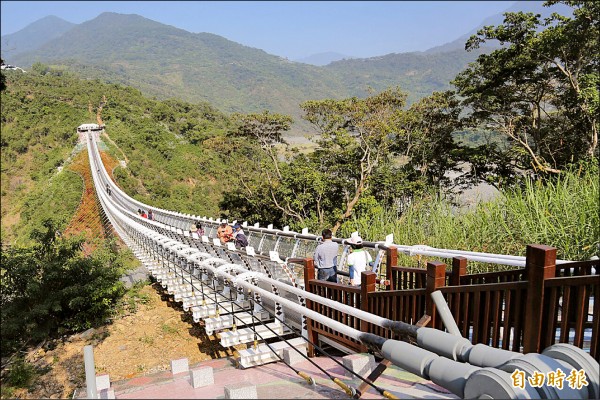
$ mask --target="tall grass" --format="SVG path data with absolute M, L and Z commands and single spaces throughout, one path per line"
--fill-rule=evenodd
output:
M 455 249 L 504 254 L 524 255 L 527 244 L 544 244 L 558 248 L 558 259 L 585 260 L 598 253 L 598 246 L 600 233 L 598 165 L 596 161 L 584 171 L 567 171 L 555 179 L 545 182 L 526 179 L 521 188 L 504 191 L 493 200 L 479 203 L 474 209 L 456 210 L 444 199 L 433 196 L 417 200 L 406 213 L 400 216 L 389 210 L 376 210 L 347 222 L 339 232 L 339 236 L 349 236 L 350 232 L 357 230 L 367 240 L 381 241 L 388 233 L 394 233 L 394 243 L 406 245 L 423 244 L 439 248 Z

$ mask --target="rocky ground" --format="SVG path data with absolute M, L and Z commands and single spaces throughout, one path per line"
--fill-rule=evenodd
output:
M 79 334 L 43 343 L 36 348 L 28 351 L 26 358 L 42 374 L 35 378 L 29 389 L 19 389 L 8 392 L 2 390 L 2 398 L 71 398 L 76 388 L 85 388 L 85 373 L 83 357 L 83 348 L 87 345 L 93 345 L 96 369 L 96 374 L 109 374 L 111 382 L 168 369 L 172 359 L 187 357 L 191 364 L 205 360 L 230 356 L 234 356 L 235 349 L 226 349 L 221 346 L 216 336 L 206 336 L 203 328 L 198 324 L 193 323 L 190 315 L 184 313 L 178 305 L 170 301 L 163 293 L 158 284 L 144 286 L 126 297 L 119 315 L 108 325 Z

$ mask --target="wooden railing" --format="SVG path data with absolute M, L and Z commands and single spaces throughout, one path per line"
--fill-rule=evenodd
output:
M 517 282 L 522 281 L 525 273 L 525 269 L 523 267 L 522 269 L 518 269 L 502 271 L 482 273 L 477 274 L 461 275 L 460 278 L 460 285 L 474 285 L 494 283 L 498 283 Z
M 440 290 L 446 297 L 448 304 L 463 337 L 471 338 L 472 343 L 483 343 L 496 347 L 520 352 L 524 324 L 523 320 L 526 294 L 526 282 L 510 282 L 508 283 L 458 286 L 445 287 Z M 442 325 L 438 318 L 435 328 L 443 329 Z
M 592 275 L 592 269 L 594 266 L 596 270 L 596 274 L 600 273 L 599 271 L 600 264 L 600 260 L 591 260 L 589 261 L 575 262 L 557 265 L 556 264 L 555 277 L 564 276 L 566 277 L 571 276 L 575 276 Z
M 426 284 L 426 269 L 405 267 L 391 266 L 391 280 L 394 284 L 394 288 L 398 290 L 414 289 L 418 289 L 425 288 Z
M 367 292 L 367 301 L 363 306 L 363 310 L 395 321 L 402 321 L 413 324 L 416 324 L 425 313 L 426 288 L 395 291 L 371 291 Z M 382 337 L 400 339 L 395 335 L 393 335 L 391 331 L 372 324 L 367 324 L 363 331 L 370 332 Z M 370 279 L 374 279 L 374 274 L 367 273 L 363 278 Z
M 564 343 L 570 343 L 581 348 L 584 344 L 584 332 L 591 329 L 590 353 L 598 359 L 599 326 L 600 316 L 600 275 L 590 276 L 558 277 L 549 279 L 544 282 L 544 299 L 542 316 L 543 316 L 542 324 L 544 328 L 540 347 L 544 348 L 557 342 Z
M 388 290 L 376 291 L 376 275 L 371 272 L 362 272 L 363 285 L 359 288 L 316 280 L 312 259 L 304 259 L 304 277 L 306 290 L 391 320 L 415 324 L 425 313 L 431 317 L 429 327 L 444 328 L 429 294 L 439 289 L 446 300 L 463 336 L 475 343 L 483 343 L 495 347 L 522 352 L 539 352 L 555 342 L 570 343 L 579 347 L 589 347 L 591 356 L 599 361 L 600 321 L 600 302 L 595 300 L 600 298 L 600 262 L 592 261 L 556 265 L 556 249 L 546 246 L 532 245 L 527 247 L 526 267 L 502 272 L 467 274 L 467 258 L 454 257 L 450 272 L 444 263 L 433 261 L 427 263 L 427 269 L 406 268 L 393 265 L 398 256 L 393 247 L 387 249 L 386 277 L 390 282 Z M 394 338 L 394 334 L 386 329 L 359 320 L 355 317 L 309 301 L 310 308 L 355 328 L 387 338 Z M 315 344 L 320 335 L 339 343 L 355 351 L 366 351 L 361 344 L 313 321 L 308 321 L 309 333 Z M 590 346 L 584 337 L 587 331 Z M 592 267 L 597 269 L 592 276 Z
M 303 259 L 304 269 L 305 289 L 313 293 L 325 298 L 337 301 L 355 308 L 361 309 L 361 288 L 348 286 L 330 282 L 317 280 L 315 278 L 315 271 L 313 260 L 309 259 Z M 313 320 L 307 320 L 307 327 L 309 338 L 311 343 L 317 343 L 320 335 L 328 338 L 354 351 L 362 352 L 366 349 L 357 341 L 339 333 L 324 324 L 319 323 Z M 306 305 L 309 309 L 359 330 L 365 327 L 361 320 L 347 313 L 344 313 L 321 304 L 307 300 Z M 314 348 L 309 344 L 308 351 L 309 355 L 314 355 Z M 375 290 L 374 283 L 373 285 L 373 291 Z M 370 274 L 375 277 L 374 273 Z

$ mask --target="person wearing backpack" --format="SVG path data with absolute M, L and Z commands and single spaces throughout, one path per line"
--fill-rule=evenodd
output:
M 351 253 L 347 256 L 347 263 L 349 267 L 350 284 L 354 286 L 361 286 L 361 273 L 366 270 L 366 268 L 372 260 L 370 253 L 364 250 L 361 236 L 358 236 L 350 238 Z

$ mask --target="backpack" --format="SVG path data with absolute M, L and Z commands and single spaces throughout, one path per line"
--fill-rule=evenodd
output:
M 237 245 L 241 246 L 239 247 L 244 247 L 248 246 L 248 240 L 246 236 L 244 234 L 240 233 L 236 236 L 235 240 Z

